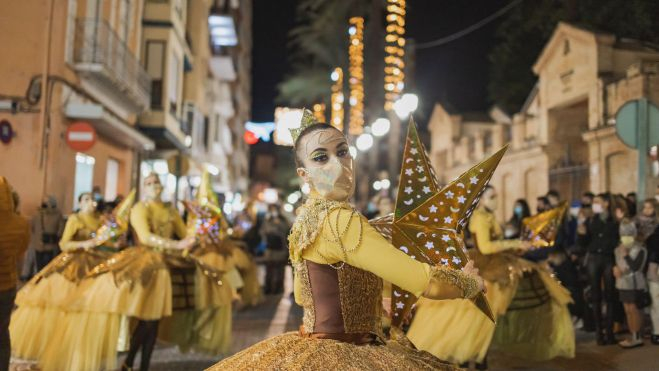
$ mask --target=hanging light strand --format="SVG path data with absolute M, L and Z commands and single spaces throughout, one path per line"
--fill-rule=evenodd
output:
M 330 111 L 331 113 L 330 124 L 342 132 L 344 128 L 344 111 L 343 76 L 343 71 L 340 67 L 335 68 L 330 77 L 333 82 L 331 90 L 331 106 Z
M 389 111 L 393 109 L 393 104 L 397 100 L 404 89 L 404 80 L 405 76 L 404 71 L 405 37 L 404 39 L 405 31 L 406 0 L 387 0 L 387 8 L 385 44 L 385 66 L 384 70 L 385 74 L 384 82 L 385 96 L 385 110 Z
M 353 17 L 349 19 L 349 33 L 350 37 L 349 54 L 349 83 L 350 91 L 349 102 L 350 106 L 349 127 L 349 133 L 352 135 L 358 135 L 363 132 L 364 120 L 364 44 L 363 39 L 364 21 L 364 17 Z

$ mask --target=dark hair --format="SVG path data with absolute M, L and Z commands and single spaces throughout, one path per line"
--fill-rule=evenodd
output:
M 535 200 L 540 201 L 542 201 L 545 205 L 549 205 L 549 201 L 547 197 L 545 196 L 540 196 Z
M 302 138 L 307 135 L 311 133 L 319 130 L 332 129 L 344 135 L 340 130 L 333 126 L 323 123 L 318 123 L 304 129 L 297 138 L 294 143 L 294 152 L 296 167 L 302 167 L 303 163 L 302 159 L 298 156 L 298 146 Z
M 90 195 L 88 196 L 92 197 L 92 193 L 90 192 L 85 192 L 81 193 L 78 197 L 78 202 L 81 202 L 83 197 L 86 195 Z
M 546 196 L 549 197 L 551 196 L 556 198 L 559 199 L 560 199 L 560 195 L 558 191 L 552 189 L 547 192 Z
M 522 208 L 522 213 L 520 217 L 519 215 L 519 220 L 520 220 L 531 215 L 530 211 L 530 207 L 525 199 L 520 198 L 515 201 L 514 206 L 515 207 L 518 203 Z M 518 218 L 516 214 L 514 212 L 513 215 L 511 219 L 511 221 L 515 220 Z
M 595 197 L 595 195 L 591 192 L 587 191 L 582 194 L 582 197 L 587 197 L 591 198 L 591 199 Z

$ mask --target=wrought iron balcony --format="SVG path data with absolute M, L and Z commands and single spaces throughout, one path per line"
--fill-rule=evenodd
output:
M 76 19 L 73 60 L 76 71 L 84 78 L 89 78 L 95 83 L 134 113 L 138 113 L 148 108 L 150 100 L 151 79 L 124 42 L 105 21 L 93 18 Z

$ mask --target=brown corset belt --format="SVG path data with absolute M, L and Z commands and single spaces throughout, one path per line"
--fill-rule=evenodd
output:
M 356 345 L 378 344 L 377 340 L 378 340 L 377 336 L 371 333 L 321 333 L 323 332 L 306 333 L 303 326 L 300 326 L 299 331 L 300 336 L 305 338 L 322 339 L 329 339 L 349 343 Z

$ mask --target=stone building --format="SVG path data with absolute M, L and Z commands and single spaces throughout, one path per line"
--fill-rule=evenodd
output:
M 584 29 L 565 23 L 560 23 L 534 65 L 533 70 L 539 79 L 519 113 L 509 116 L 495 107 L 486 114 L 463 114 L 451 112 L 439 104 L 435 106 L 429 125 L 431 136 L 431 156 L 439 177 L 444 181 L 448 181 L 508 142 L 509 149 L 491 182 L 499 191 L 500 198 L 499 219 L 510 218 L 515 198 L 526 198 L 535 209 L 535 199 L 550 189 L 557 189 L 565 199 L 576 199 L 583 191 L 625 193 L 636 190 L 637 168 L 637 153 L 623 144 L 617 137 L 615 127 L 615 113 L 626 101 L 643 97 L 659 104 L 659 46 L 635 40 L 618 38 L 613 35 Z M 653 196 L 657 179 L 650 177 L 647 189 Z

